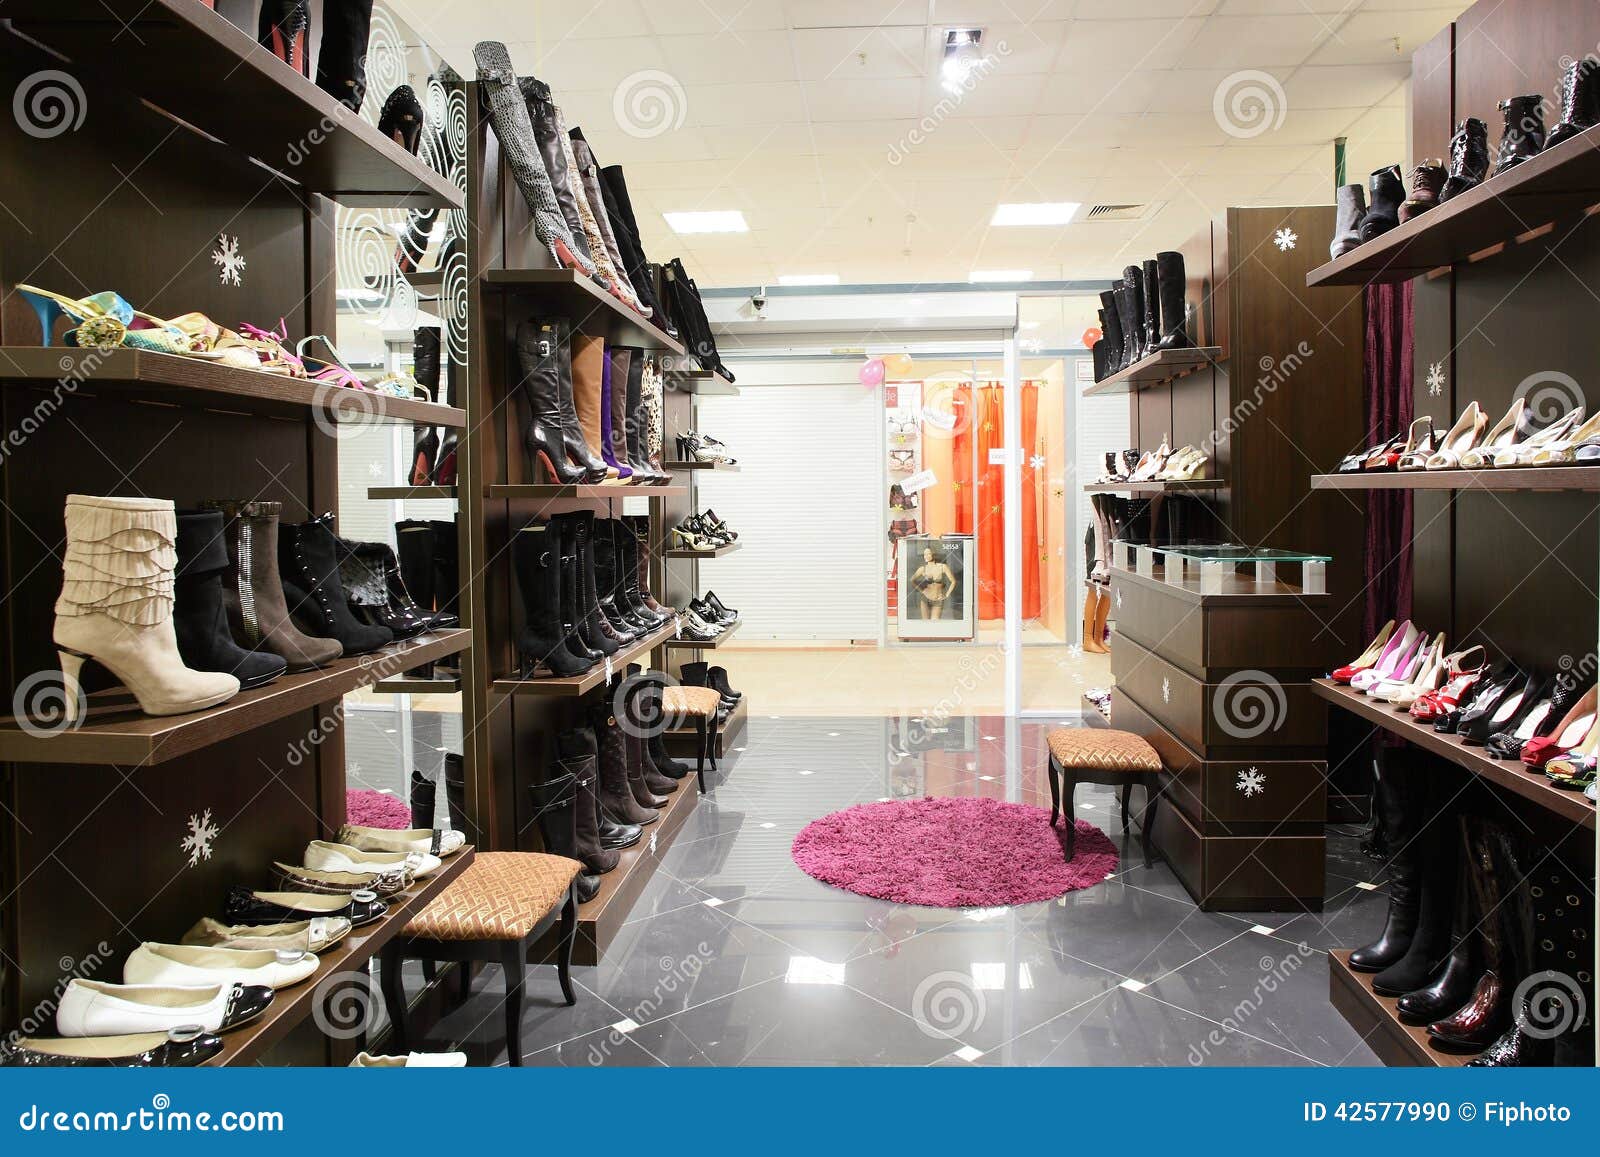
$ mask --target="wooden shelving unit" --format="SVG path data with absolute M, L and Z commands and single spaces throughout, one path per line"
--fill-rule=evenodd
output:
M 1312 475 L 1312 489 L 1361 491 L 1374 490 L 1438 490 L 1504 492 L 1600 491 L 1600 467 L 1584 465 L 1468 470 L 1340 473 Z
M 302 984 L 276 991 L 267 1011 L 252 1024 L 222 1036 L 225 1048 L 211 1064 L 221 1067 L 258 1063 L 290 1030 L 315 1012 L 319 1003 L 349 995 L 323 988 L 331 977 L 359 973 L 408 922 L 467 869 L 474 858 L 474 849 L 468 845 L 444 860 L 439 870 L 385 901 L 389 909 L 380 920 L 352 931 L 339 944 L 320 954 L 317 971 Z
M 682 548 L 670 548 L 660 552 L 664 558 L 681 559 L 704 559 L 721 557 L 741 549 L 741 544 L 738 540 L 730 543 L 724 543 L 711 550 L 694 550 Z
M 0 387 L 57 389 L 62 381 L 74 382 L 73 394 L 80 397 L 108 396 L 124 400 L 303 421 L 315 415 L 337 424 L 410 423 L 463 427 L 467 416 L 462 408 L 323 384 L 259 371 L 232 368 L 197 358 L 122 348 L 106 351 L 60 347 L 4 346 L 0 348 Z
M 600 663 L 584 675 L 578 676 L 532 679 L 498 678 L 493 681 L 492 688 L 497 694 L 508 695 L 573 698 L 585 695 L 607 682 L 608 674 L 622 673 L 630 662 L 648 661 L 649 652 L 672 637 L 672 627 L 664 627 L 612 656 L 610 664 Z
M 1169 384 L 1219 362 L 1223 356 L 1222 347 L 1208 346 L 1187 349 L 1159 351 L 1148 356 L 1088 387 L 1083 392 L 1084 397 L 1133 393 Z
M 1349 967 L 1350 949 L 1336 949 L 1329 952 L 1330 997 L 1333 1004 L 1376 1054 L 1388 1065 L 1450 1068 L 1464 1065 L 1475 1054 L 1450 1052 L 1434 1047 L 1424 1027 L 1407 1025 L 1398 1016 L 1395 999 L 1379 995 L 1372 990 L 1371 974 L 1357 972 Z
M 1437 269 L 1484 259 L 1503 249 L 1544 236 L 1542 226 L 1585 213 L 1600 201 L 1600 128 L 1591 128 L 1356 248 L 1308 273 L 1307 286 L 1356 285 L 1402 282 Z
M 735 473 L 740 471 L 740 467 L 736 464 L 730 464 L 719 462 L 681 461 L 670 461 L 663 463 L 667 469 L 674 472 L 683 471 L 708 471 L 713 470 L 724 473 Z
M 673 369 L 666 372 L 667 389 L 690 394 L 704 396 L 738 396 L 740 391 L 737 385 L 723 376 L 704 369 Z
M 1489 758 L 1481 747 L 1468 746 L 1454 735 L 1435 732 L 1431 726 L 1414 722 L 1410 714 L 1325 679 L 1312 681 L 1313 694 L 1381 727 L 1414 745 L 1439 755 L 1475 775 L 1528 800 L 1557 816 L 1592 830 L 1596 828 L 1596 808 L 1581 792 L 1564 790 L 1551 784 L 1543 772 L 1527 769 L 1519 761 L 1502 761 Z
M 742 624 L 742 620 L 736 620 L 725 628 L 715 639 L 703 641 L 685 638 L 670 638 L 661 645 L 670 650 L 714 650 L 721 647 L 737 634 Z
M 1102 493 L 1138 495 L 1168 493 L 1202 493 L 1223 488 L 1228 484 L 1222 479 L 1192 479 L 1194 480 L 1164 481 L 1095 483 L 1082 486 L 1083 493 Z
M 417 695 L 440 694 L 455 694 L 461 691 L 462 683 L 459 677 L 449 678 L 407 678 L 385 679 L 373 685 L 370 689 L 374 694 L 408 694 Z
M 485 286 L 508 293 L 535 296 L 560 314 L 571 317 L 583 332 L 600 334 L 612 345 L 642 347 L 683 356 L 684 347 L 653 322 L 634 311 L 579 271 L 562 269 L 515 268 L 489 268 L 482 273 Z
M 548 484 L 492 484 L 487 487 L 487 498 L 504 501 L 598 499 L 614 500 L 632 497 L 657 498 L 687 493 L 687 488 L 680 485 L 646 486 L 587 484 L 570 485 Z
M 270 169 L 282 172 L 306 188 L 352 206 L 461 209 L 464 196 L 453 184 L 256 43 L 254 36 L 194 0 L 107 0 L 85 5 L 62 4 L 54 0 L 16 0 L 6 5 L 6 16 L 19 30 L 66 57 L 78 78 L 107 77 L 183 122 L 199 128 Z
M 368 487 L 367 498 L 373 500 L 454 500 L 457 496 L 457 489 L 454 485 L 446 486 L 423 485 L 419 486 L 400 486 Z

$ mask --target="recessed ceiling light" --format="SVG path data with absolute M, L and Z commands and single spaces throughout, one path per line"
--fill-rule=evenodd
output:
M 779 283 L 783 286 L 826 286 L 837 285 L 841 282 L 838 274 L 791 274 L 779 276 Z
M 732 232 L 748 232 L 748 226 L 741 210 L 718 210 L 714 211 L 696 211 L 664 212 L 663 216 L 671 228 L 679 234 Z
M 990 222 L 991 226 L 1038 226 L 1061 225 L 1068 224 L 1081 207 L 1081 202 L 1050 202 L 1046 203 L 1003 203 L 998 205 Z
M 1033 276 L 1032 270 L 1008 269 L 999 270 L 975 270 L 969 273 L 969 283 L 1029 281 Z

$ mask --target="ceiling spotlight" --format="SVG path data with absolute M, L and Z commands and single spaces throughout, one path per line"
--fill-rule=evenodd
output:
M 700 233 L 747 232 L 748 226 L 741 210 L 720 210 L 716 211 L 694 211 L 664 212 L 663 217 L 674 231 L 679 234 Z
M 951 28 L 946 30 L 940 73 L 942 87 L 946 92 L 956 93 L 964 90 L 971 75 L 981 59 L 981 41 L 984 30 L 977 28 Z

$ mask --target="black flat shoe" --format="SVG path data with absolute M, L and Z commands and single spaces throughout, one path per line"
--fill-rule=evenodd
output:
M 236 885 L 230 889 L 224 905 L 224 923 L 251 925 L 277 924 L 332 916 L 345 917 L 354 928 L 371 923 L 385 916 L 388 907 L 369 891 L 359 891 L 344 895 L 295 892 L 260 892 Z
M 0 1067 L 193 1067 L 206 1063 L 222 1051 L 223 1043 L 219 1037 L 194 1026 L 169 1031 L 98 1037 L 40 1038 L 20 1038 L 8 1043 L 0 1041 Z

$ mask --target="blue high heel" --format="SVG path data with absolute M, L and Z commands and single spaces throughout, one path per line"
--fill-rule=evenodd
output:
M 52 346 L 53 323 L 63 314 L 80 323 L 96 318 L 112 318 L 125 329 L 133 320 L 135 310 L 115 291 L 103 291 L 83 299 L 73 299 L 25 284 L 17 284 L 16 289 L 33 308 L 39 320 L 42 333 L 42 346 Z

